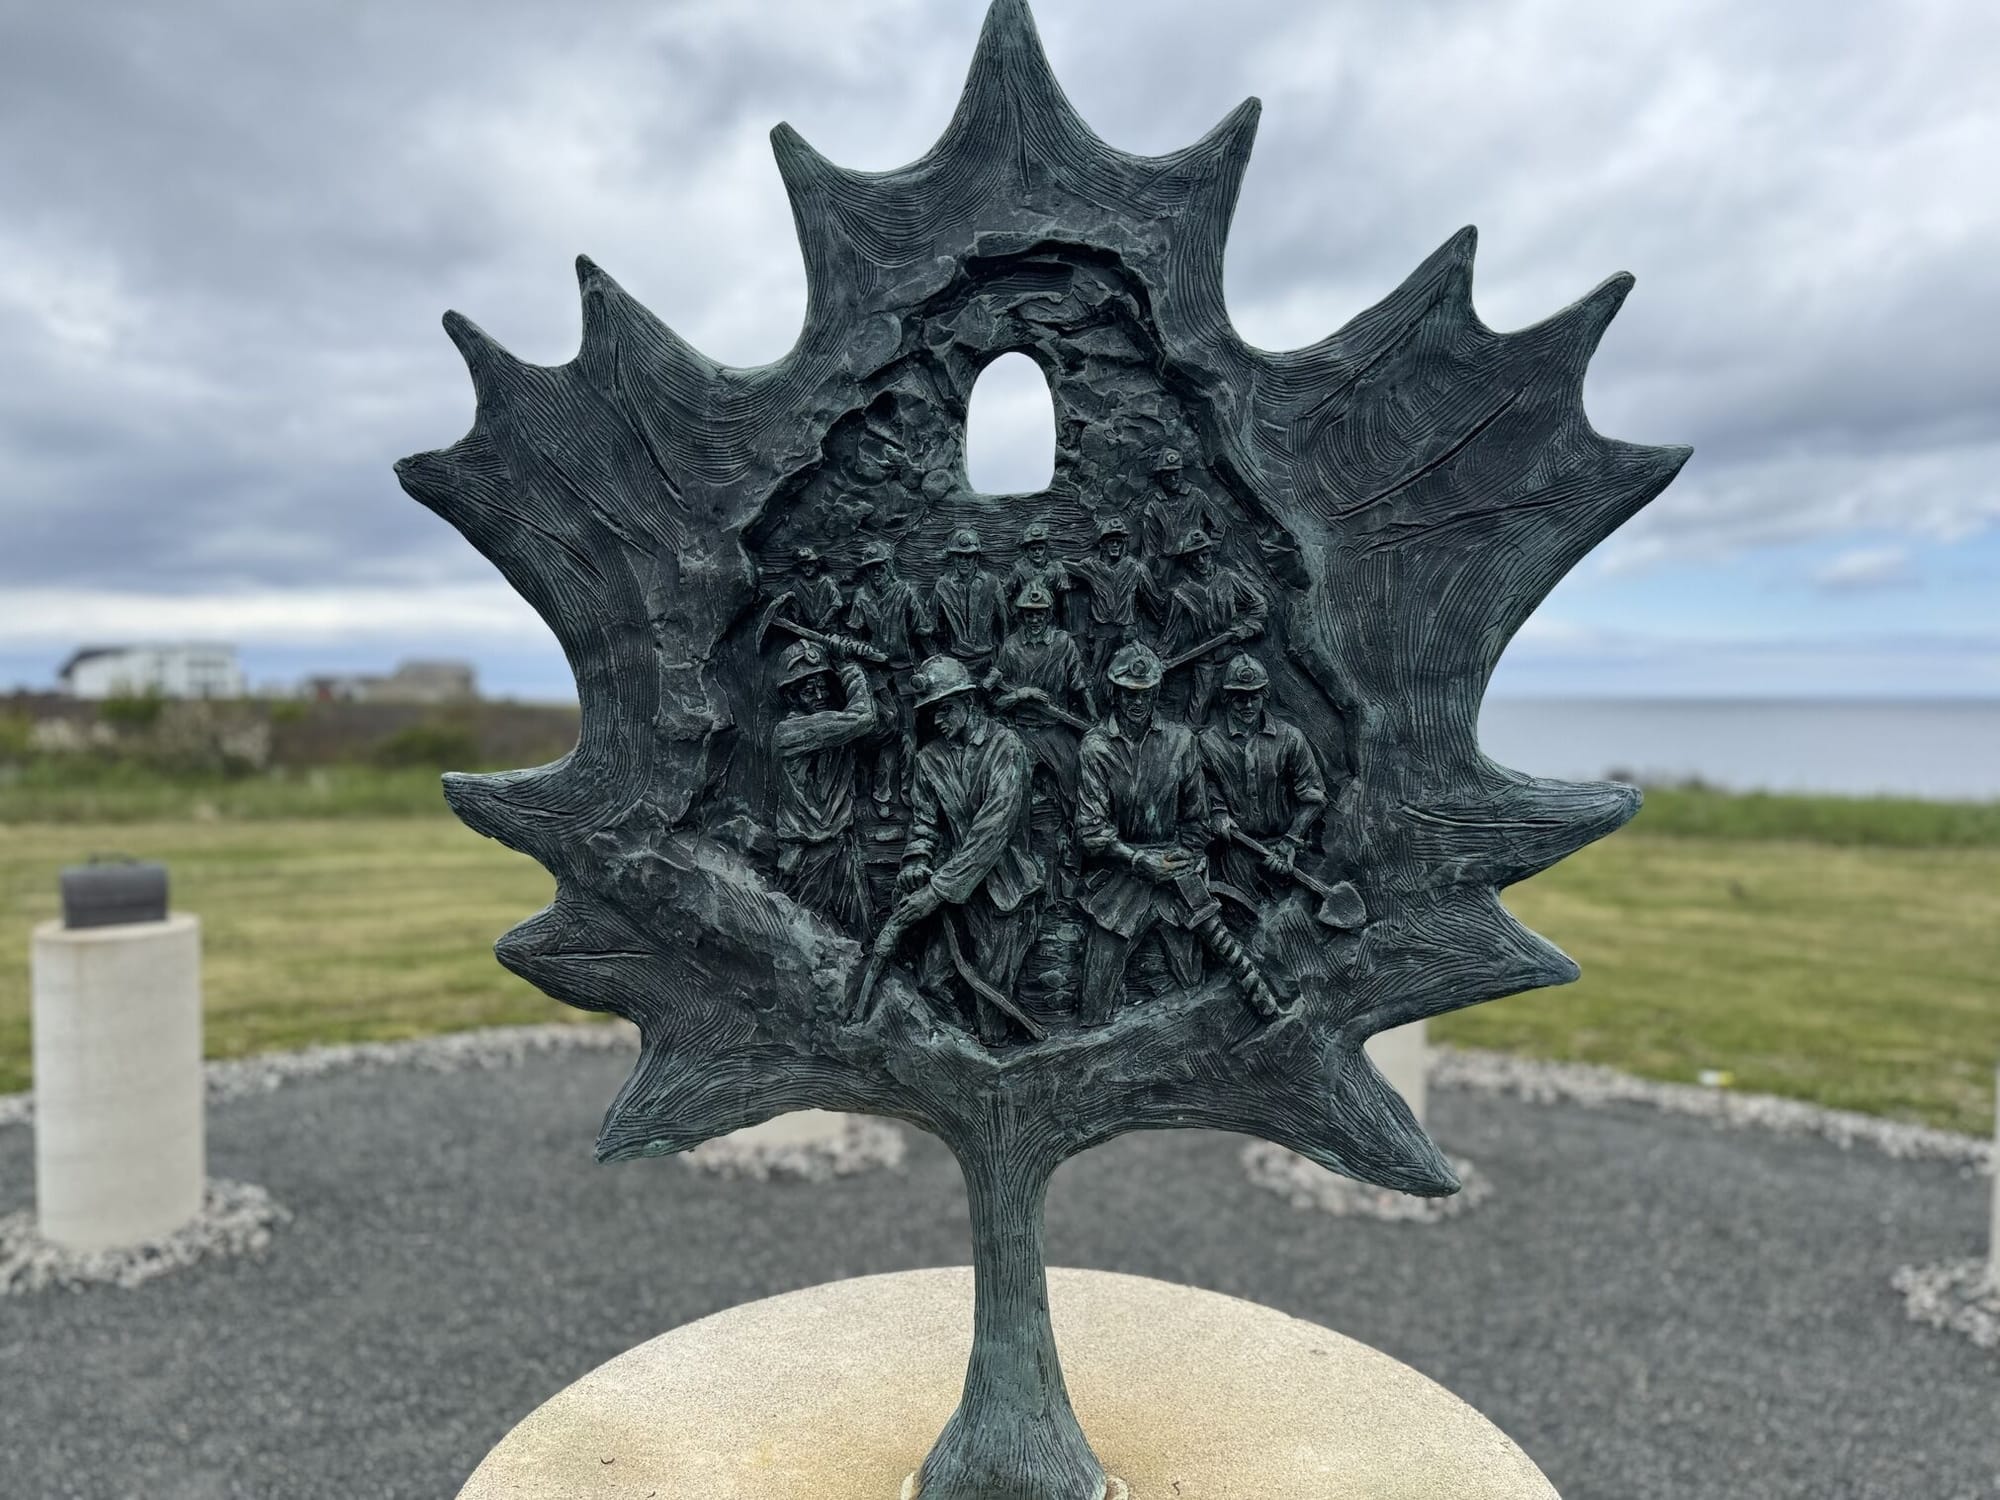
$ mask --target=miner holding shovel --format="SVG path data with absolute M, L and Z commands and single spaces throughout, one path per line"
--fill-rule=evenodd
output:
M 1156 994 L 1169 987 L 1191 988 L 1200 983 L 1204 948 L 1223 962 L 1246 1002 L 1263 1021 L 1281 1015 L 1279 1001 L 1221 920 L 1220 907 L 1207 881 L 1205 848 L 1210 826 L 1209 794 L 1194 733 L 1155 714 L 1163 664 L 1150 648 L 1134 642 L 1116 652 L 1107 671 L 1113 699 L 1111 714 L 1085 736 L 1081 749 L 1077 823 L 1078 842 L 1097 865 L 1086 879 L 1082 908 L 1091 920 L 1085 941 L 1078 1023 L 1086 1027 L 1109 1024 L 1128 989 L 1128 969 L 1137 962 L 1151 970 L 1144 986 Z
M 1366 920 L 1362 899 L 1351 883 L 1319 876 L 1301 866 L 1313 831 L 1326 810 L 1327 792 L 1318 759 L 1301 729 L 1277 716 L 1268 706 L 1269 672 L 1245 652 L 1229 661 L 1221 683 L 1225 708 L 1221 721 L 1200 732 L 1199 747 L 1204 769 L 1216 794 L 1211 830 L 1223 842 L 1222 867 L 1226 880 L 1249 895 L 1260 911 L 1295 885 L 1320 899 L 1313 916 L 1323 925 L 1340 932 L 1359 928 Z

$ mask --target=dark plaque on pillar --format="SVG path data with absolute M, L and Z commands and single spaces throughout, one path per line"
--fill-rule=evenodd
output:
M 1507 913 L 1497 893 L 1628 820 L 1635 788 L 1530 779 L 1482 756 L 1475 732 L 1484 685 L 1507 640 L 1565 571 L 1669 482 L 1687 454 L 1599 436 L 1580 404 L 1585 364 L 1631 284 L 1622 274 L 1542 324 L 1503 334 L 1471 306 L 1472 230 L 1458 233 L 1381 302 L 1318 344 L 1277 354 L 1244 343 L 1223 305 L 1223 244 L 1259 111 L 1252 100 L 1184 151 L 1136 157 L 1099 141 L 1060 92 L 1021 0 L 998 0 L 944 137 L 916 163 L 884 174 L 836 167 L 784 125 L 773 136 L 804 251 L 809 305 L 795 348 L 770 366 L 723 368 L 689 346 L 585 260 L 581 352 L 555 368 L 520 362 L 455 313 L 445 323 L 472 371 L 479 411 L 464 440 L 398 466 L 404 487 L 459 528 L 539 611 L 568 652 L 583 707 L 579 745 L 551 766 L 446 781 L 460 817 L 554 873 L 557 898 L 499 942 L 499 959 L 561 1001 L 635 1021 L 644 1051 L 602 1124 L 601 1160 L 669 1153 L 803 1107 L 875 1113 L 933 1131 L 955 1152 L 970 1188 L 976 1336 L 961 1404 L 920 1471 L 922 1500 L 1095 1500 L 1106 1480 L 1069 1407 L 1048 1319 L 1041 1228 L 1045 1184 L 1062 1161 L 1130 1129 L 1204 1127 L 1259 1135 L 1355 1179 L 1427 1196 L 1456 1190 L 1451 1167 L 1362 1052 L 1373 1032 L 1576 976 L 1574 963 Z M 963 462 L 967 398 L 983 366 L 1013 351 L 1039 364 L 1056 408 L 1056 474 L 1040 494 L 977 493 Z

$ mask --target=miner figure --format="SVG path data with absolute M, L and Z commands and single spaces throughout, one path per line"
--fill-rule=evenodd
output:
M 1212 829 L 1222 846 L 1221 865 L 1226 880 L 1262 904 L 1276 899 L 1292 886 L 1292 873 L 1326 807 L 1327 795 L 1320 765 L 1303 731 L 1275 715 L 1268 706 L 1269 675 L 1262 664 L 1248 654 L 1238 654 L 1228 663 L 1222 682 L 1224 710 L 1221 720 L 1199 734 L 1200 756 L 1216 797 Z M 1233 830 L 1246 834 L 1270 851 L 1268 857 L 1259 856 L 1229 838 Z
M 1093 555 L 1068 565 L 1087 589 L 1089 601 L 1086 640 L 1087 665 L 1092 683 L 1099 684 L 1113 654 L 1136 634 L 1138 604 L 1143 602 L 1157 617 L 1164 599 L 1146 565 L 1129 551 L 1130 530 L 1122 518 L 1112 517 L 1101 523 Z
M 1155 492 L 1144 507 L 1141 516 L 1143 551 L 1158 584 L 1164 589 L 1171 581 L 1173 558 L 1179 543 L 1190 531 L 1201 529 L 1213 534 L 1219 529 L 1207 496 L 1187 483 L 1181 450 L 1167 446 L 1156 457 L 1152 476 Z
M 1235 570 L 1216 564 L 1213 542 L 1206 532 L 1195 528 L 1181 539 L 1174 553 L 1186 576 L 1173 588 L 1163 632 L 1162 648 L 1172 657 L 1205 646 L 1209 647 L 1191 664 L 1192 680 L 1188 702 L 1188 721 L 1198 727 L 1208 723 L 1232 648 L 1263 634 L 1269 609 L 1265 594 Z
M 875 688 L 879 724 L 873 737 L 875 752 L 871 775 L 871 794 L 878 807 L 894 801 L 906 767 L 914 756 L 914 722 L 909 706 L 909 676 L 919 655 L 919 642 L 930 633 L 930 622 L 915 588 L 896 574 L 892 546 L 879 538 L 865 545 L 859 561 L 860 580 L 854 589 L 845 618 L 848 630 L 882 651 L 889 660 L 878 670 Z
M 944 994 L 955 970 L 971 994 L 976 1032 L 982 1042 L 997 1046 L 1009 1037 L 1007 1013 L 980 992 L 982 985 L 1009 1001 L 1033 938 L 1034 898 L 1044 885 L 1044 871 L 1029 847 L 1029 754 L 1018 735 L 980 709 L 974 681 L 961 660 L 940 654 L 925 661 L 912 677 L 922 740 L 912 775 L 912 818 L 896 886 L 900 899 L 888 923 L 903 932 L 937 913 L 941 921 L 926 952 L 922 976 L 925 989 Z M 967 961 L 972 977 L 957 969 L 959 955 Z M 955 957 L 952 941 L 961 930 L 964 938 Z
M 1080 727 L 1096 718 L 1096 703 L 1080 653 L 1069 633 L 1050 624 L 1055 600 L 1042 582 L 1030 581 L 1013 600 L 1019 624 L 1000 649 L 984 685 L 996 710 L 1011 713 L 1015 727 L 1030 751 L 1036 770 L 1030 807 L 1033 846 L 1049 877 L 1049 889 L 1065 900 L 1072 893 L 1077 863 L 1069 816 L 1076 797 Z
M 784 652 L 780 685 L 788 710 L 772 729 L 772 747 L 777 785 L 776 834 L 779 847 L 778 870 L 782 887 L 798 903 L 831 918 L 858 940 L 867 941 L 867 911 L 861 859 L 853 821 L 855 746 L 877 729 L 877 710 L 864 672 L 851 661 L 840 660 L 836 671 L 843 702 L 833 706 L 836 666 L 826 647 L 800 640 Z
M 940 649 L 962 661 L 974 675 L 984 675 L 1007 628 L 1007 613 L 1000 579 L 982 567 L 982 544 L 977 530 L 962 527 L 952 533 L 946 546 L 947 568 L 933 586 L 931 617 Z
M 1020 538 L 1021 552 L 1006 581 L 1005 595 L 1015 601 L 1030 584 L 1040 583 L 1053 599 L 1055 608 L 1060 609 L 1063 596 L 1077 586 L 1068 564 L 1052 553 L 1050 528 L 1044 521 L 1035 521 L 1025 528 Z
M 1224 961 L 1252 1008 L 1265 1020 L 1279 1014 L 1278 1001 L 1221 921 L 1219 904 L 1207 887 L 1205 851 L 1210 821 L 1209 796 L 1193 731 L 1157 718 L 1156 701 L 1163 672 L 1159 659 L 1147 646 L 1136 642 L 1119 649 L 1110 666 L 1112 712 L 1082 740 L 1076 827 L 1079 843 L 1099 866 L 1086 877 L 1082 908 L 1091 921 L 1085 942 L 1078 1022 L 1086 1028 L 1110 1023 L 1126 987 L 1128 966 L 1141 966 L 1140 980 L 1151 995 L 1200 983 L 1203 945 Z
M 1041 582 L 1029 582 L 1013 600 L 1020 624 L 996 653 L 995 664 L 984 683 L 997 709 L 1018 711 L 1027 728 L 1023 732 L 1037 761 L 1050 767 L 1062 785 L 1066 799 L 1074 797 L 1076 769 L 1076 731 L 1063 728 L 1055 710 L 1088 720 L 1096 718 L 1096 706 L 1082 657 L 1070 634 L 1050 624 L 1055 600 Z
M 837 630 L 843 600 L 840 585 L 826 570 L 824 561 L 814 547 L 802 546 L 793 554 L 798 581 L 793 586 L 793 609 L 799 622 L 820 631 Z

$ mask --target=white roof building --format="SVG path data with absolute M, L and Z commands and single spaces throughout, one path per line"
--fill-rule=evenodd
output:
M 171 698 L 235 698 L 247 695 L 246 680 L 232 644 L 190 642 L 87 647 L 77 650 L 57 672 L 65 692 L 72 697 L 90 699 L 153 695 Z

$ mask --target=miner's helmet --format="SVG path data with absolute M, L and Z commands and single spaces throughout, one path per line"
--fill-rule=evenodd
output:
M 1223 691 L 1231 693 L 1250 693 L 1264 690 L 1268 687 L 1269 677 L 1266 669 L 1256 658 L 1246 653 L 1240 653 L 1231 658 L 1226 667 L 1222 685 Z
M 1180 472 L 1183 467 L 1183 455 L 1177 447 L 1165 447 L 1156 456 L 1153 472 L 1157 473 Z
M 945 550 L 948 554 L 959 555 L 980 555 L 983 550 L 979 534 L 974 528 L 959 528 L 951 534 Z
M 911 679 L 911 687 L 915 694 L 915 707 L 922 708 L 954 695 L 973 691 L 974 683 L 964 663 L 949 655 L 937 655 L 928 659 L 917 668 Z
M 1039 579 L 1031 579 L 1020 591 L 1014 602 L 1016 609 L 1046 611 L 1052 609 L 1054 604 L 1053 596 L 1045 583 Z
M 1036 521 L 1026 527 L 1020 538 L 1021 546 L 1026 546 L 1049 543 L 1051 538 L 1050 528 L 1045 522 Z
M 787 648 L 782 660 L 781 687 L 789 687 L 808 678 L 832 670 L 829 655 L 823 647 L 812 641 L 800 641 Z
M 1134 642 L 1123 646 L 1113 655 L 1107 670 L 1109 680 L 1119 687 L 1142 689 L 1158 687 L 1164 675 L 1162 664 L 1156 654 L 1144 643 Z
M 1213 543 L 1205 531 L 1198 527 L 1183 533 L 1170 555 L 1177 557 L 1186 557 L 1212 549 Z
M 1102 542 L 1113 537 L 1130 538 L 1130 530 L 1123 518 L 1115 516 L 1104 520 L 1099 526 L 1097 540 Z
M 795 564 L 803 565 L 820 561 L 819 555 L 816 549 L 810 546 L 801 546 L 796 549 L 794 555 Z
M 863 568 L 891 562 L 893 558 L 893 549 L 884 540 L 873 540 L 864 546 L 859 559 L 859 566 Z

